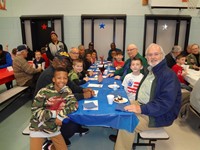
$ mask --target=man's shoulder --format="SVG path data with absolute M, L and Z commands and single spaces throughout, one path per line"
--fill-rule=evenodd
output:
M 24 62 L 22 63 L 27 62 L 28 63 L 26 59 L 20 56 L 16 56 L 15 58 L 14 56 L 13 62 Z
M 169 53 L 164 57 L 167 58 L 172 58 L 172 57 L 171 53 Z

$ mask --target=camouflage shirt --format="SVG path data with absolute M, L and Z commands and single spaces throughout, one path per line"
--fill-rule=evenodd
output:
M 30 128 L 31 131 L 42 131 L 50 134 L 51 133 L 59 131 L 58 127 L 55 123 L 56 117 L 59 118 L 66 118 L 68 113 L 69 114 L 77 110 L 78 104 L 76 99 L 72 93 L 71 89 L 67 86 L 66 86 L 59 92 L 57 92 L 54 88 L 54 87 L 53 83 L 52 83 L 41 89 L 37 94 L 34 99 L 31 110 L 32 112 L 32 116 L 30 122 L 31 123 Z

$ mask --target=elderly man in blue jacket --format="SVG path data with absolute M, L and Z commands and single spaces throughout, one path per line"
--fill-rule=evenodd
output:
M 161 127 L 166 126 L 170 126 L 177 117 L 180 109 L 181 101 L 181 91 L 180 84 L 174 72 L 169 68 L 167 66 L 163 49 L 159 45 L 152 43 L 147 49 L 146 53 L 146 57 L 149 65 L 148 72 L 141 83 L 136 96 L 136 100 L 134 104 L 126 106 L 124 108 L 126 111 L 133 112 L 138 116 L 139 122 L 134 132 L 132 133 L 128 132 L 124 130 L 119 130 L 115 146 L 115 150 L 131 150 L 135 135 L 136 132 L 140 132 L 146 130 L 150 130 Z

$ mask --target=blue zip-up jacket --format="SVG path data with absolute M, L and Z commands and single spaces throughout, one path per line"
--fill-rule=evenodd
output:
M 181 91 L 180 84 L 176 75 L 167 65 L 165 59 L 164 58 L 159 64 L 152 68 L 152 70 L 155 76 L 155 78 L 152 84 L 152 86 L 150 94 L 150 99 L 148 103 L 143 105 L 141 105 L 141 109 L 142 113 L 149 116 L 149 127 L 157 127 L 168 126 L 172 124 L 173 122 L 177 117 L 180 109 L 181 103 Z M 146 76 L 145 76 L 143 80 L 144 81 Z

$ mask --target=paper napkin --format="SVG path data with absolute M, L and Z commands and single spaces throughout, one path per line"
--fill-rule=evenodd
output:
M 96 108 L 97 106 L 93 103 L 95 102 L 88 102 L 90 103 L 85 103 L 83 104 L 84 108 L 91 109 L 92 108 Z
M 98 110 L 98 100 L 85 100 L 83 106 L 83 110 Z
M 103 86 L 102 84 L 91 84 L 91 83 L 87 86 L 90 87 L 99 87 L 99 88 Z
M 127 111 L 123 108 L 128 105 L 126 104 L 117 104 L 115 110 L 120 111 Z

